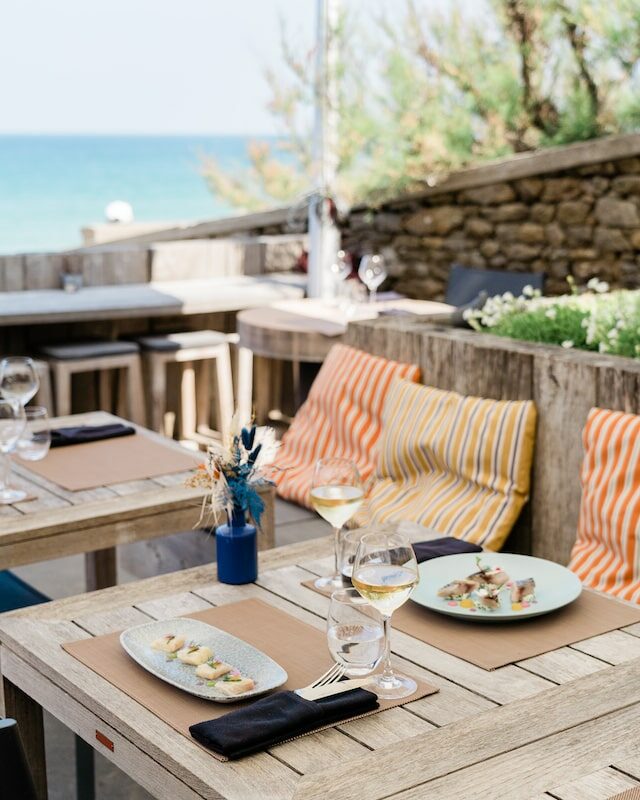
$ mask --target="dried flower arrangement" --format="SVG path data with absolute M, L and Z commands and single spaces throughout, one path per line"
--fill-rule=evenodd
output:
M 257 489 L 272 483 L 267 476 L 277 448 L 274 429 L 266 427 L 241 427 L 234 416 L 228 441 L 209 445 L 206 462 L 185 482 L 187 486 L 195 488 L 206 488 L 208 493 L 203 502 L 202 513 L 196 527 L 202 525 L 207 515 L 211 515 L 216 525 L 224 514 L 229 521 L 245 520 L 247 513 L 258 528 L 264 508 L 264 503 Z

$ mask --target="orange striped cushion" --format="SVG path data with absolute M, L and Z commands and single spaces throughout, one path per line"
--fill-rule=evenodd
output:
M 389 393 L 383 414 L 384 428 L 380 443 L 377 480 L 369 496 L 367 506 L 358 520 L 362 523 L 408 520 L 430 527 L 445 535 L 450 535 L 495 549 L 502 546 L 528 497 L 536 418 L 535 404 L 528 401 L 497 401 L 465 396 L 399 380 Z
M 629 601 L 640 603 L 640 416 L 595 408 L 590 411 L 583 434 L 585 453 L 581 473 L 582 495 L 577 537 L 569 566 L 588 587 L 607 592 Z
M 374 448 L 380 434 L 382 409 L 387 391 L 395 378 L 407 378 L 415 382 L 419 377 L 419 367 L 374 356 L 342 344 L 337 344 L 332 347 L 311 388 L 307 400 L 298 411 L 290 428 L 284 436 L 276 458 L 274 478 L 279 496 L 309 507 L 309 496 L 315 463 L 321 457 L 341 457 L 354 460 L 364 481 L 370 477 L 375 467 Z

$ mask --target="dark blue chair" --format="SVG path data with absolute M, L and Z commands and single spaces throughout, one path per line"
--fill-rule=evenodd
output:
M 48 602 L 48 597 L 9 571 L 0 571 L 0 613 Z M 77 800 L 93 800 L 95 792 L 93 749 L 79 737 L 75 736 L 76 762 Z M 5 746 L 8 754 L 21 748 L 14 720 L 0 720 L 0 762 L 5 763 L 4 754 Z M 31 779 L 29 772 L 25 773 L 20 764 L 16 763 L 16 781 L 24 782 L 25 787 Z M 14 797 L 23 797 L 27 800 L 32 796 L 25 789 L 25 793 L 10 795 Z
M 544 287 L 544 274 L 538 273 L 511 272 L 470 268 L 457 264 L 453 264 L 450 270 L 445 298 L 446 302 L 457 307 L 462 307 L 471 304 L 483 293 L 488 297 L 509 292 L 516 296 L 520 296 L 525 286 L 529 285 L 542 292 Z

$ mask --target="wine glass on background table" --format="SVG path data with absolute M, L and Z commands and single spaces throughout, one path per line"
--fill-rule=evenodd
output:
M 25 428 L 26 422 L 26 417 L 24 408 L 18 401 L 0 398 L 0 504 L 8 504 L 18 502 L 26 498 L 27 494 L 24 490 L 15 489 L 10 486 L 11 460 L 10 454 L 15 448 Z
M 372 679 L 374 690 L 382 699 L 394 699 L 408 697 L 416 691 L 417 685 L 413 679 L 394 672 L 391 662 L 390 635 L 390 622 L 393 612 L 404 604 L 419 581 L 419 571 L 414 551 L 408 539 L 402 534 L 386 532 L 373 532 L 362 536 L 354 562 L 352 578 L 353 585 L 364 599 L 380 613 L 384 621 L 385 641 L 384 671 Z
M 25 409 L 26 421 L 26 426 L 17 443 L 16 450 L 21 459 L 29 461 L 38 461 L 43 459 L 49 451 L 51 443 L 51 431 L 47 409 L 41 406 L 32 406 Z
M 9 400 L 16 400 L 24 407 L 35 395 L 39 388 L 39 379 L 32 359 L 27 357 L 5 357 L 0 363 L 0 395 Z
M 365 255 L 361 258 L 358 270 L 358 275 L 360 279 L 366 286 L 369 291 L 369 302 L 375 302 L 377 289 L 383 283 L 387 276 L 387 272 L 383 256 L 379 254 Z
M 315 468 L 310 496 L 311 504 L 318 514 L 332 525 L 334 532 L 334 576 L 318 578 L 314 585 L 320 589 L 334 589 L 343 587 L 343 583 L 339 567 L 341 536 L 342 527 L 354 516 L 362 504 L 364 497 L 363 487 L 359 472 L 354 462 L 341 458 L 326 458 L 317 461 Z
M 335 661 L 346 668 L 346 674 L 350 677 L 360 677 L 368 675 L 378 666 L 384 654 L 384 628 L 382 620 L 377 611 L 361 597 L 357 590 L 349 587 L 332 592 L 327 619 L 327 638 L 329 650 Z
M 352 267 L 350 259 L 347 253 L 343 250 L 339 250 L 331 264 L 330 271 L 335 281 L 338 295 L 338 301 L 340 305 L 345 305 L 344 290 L 344 283 L 350 275 L 352 271 Z

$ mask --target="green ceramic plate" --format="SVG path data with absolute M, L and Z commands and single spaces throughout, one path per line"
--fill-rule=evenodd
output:
M 438 597 L 437 592 L 448 583 L 465 577 L 477 571 L 475 554 L 458 554 L 432 559 L 420 564 L 420 582 L 411 596 L 411 600 L 436 612 L 473 621 L 484 622 L 511 621 L 531 618 L 552 612 L 569 604 L 579 597 L 582 587 L 576 575 L 566 568 L 554 562 L 529 556 L 496 552 L 482 553 L 482 564 L 494 568 L 498 567 L 505 571 L 513 581 L 534 578 L 536 585 L 535 602 L 512 608 L 509 588 L 504 588 L 500 593 L 501 604 L 499 609 L 494 611 L 466 607 L 455 601 L 451 601 Z M 471 595 L 472 601 L 476 595 Z

